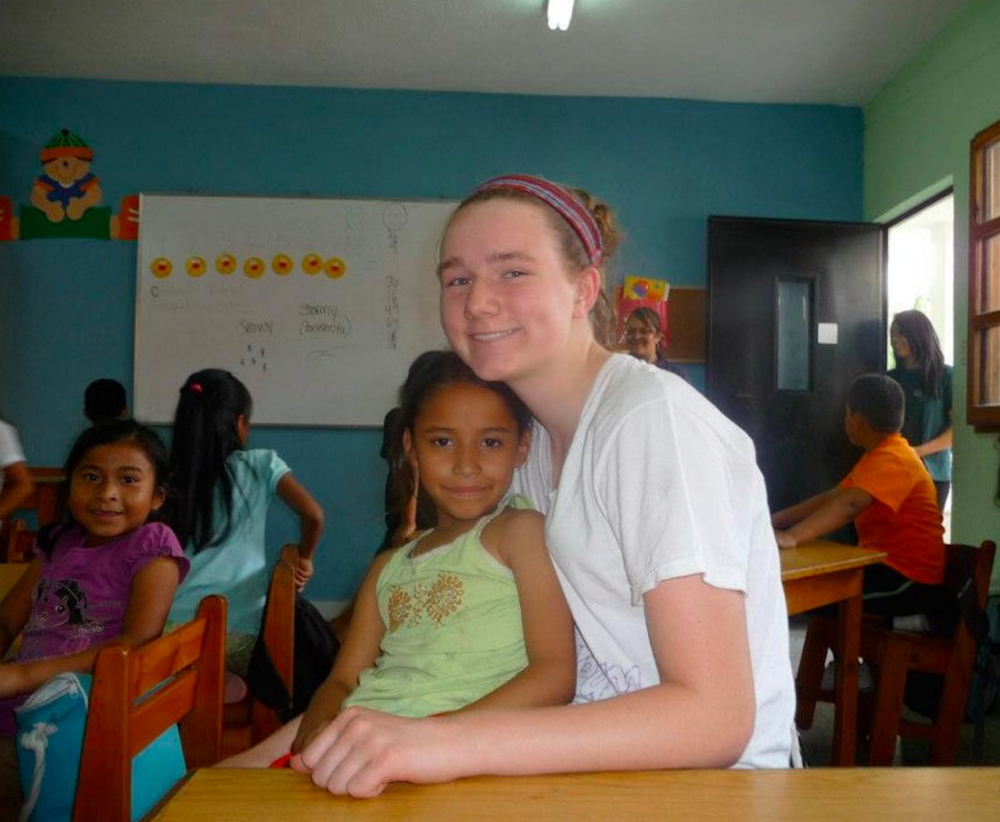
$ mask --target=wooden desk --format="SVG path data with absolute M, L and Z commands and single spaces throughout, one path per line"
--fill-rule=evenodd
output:
M 198 770 L 153 818 L 161 822 L 226 822 L 232 820 L 355 822 L 402 820 L 409 822 L 441 822 L 445 820 L 517 820 L 521 822 L 554 822 L 622 819 L 631 822 L 678 820 L 763 820 L 882 822 L 887 819 L 904 819 L 908 822 L 970 822 L 1000 819 L 1000 768 L 967 768 L 829 769 L 756 771 L 741 770 L 636 772 L 499 778 L 478 777 L 440 785 L 392 784 L 379 798 L 360 800 L 330 795 L 293 770 Z
M 832 764 L 853 767 L 855 757 L 858 685 L 858 659 L 860 650 L 863 568 L 884 558 L 885 553 L 823 540 L 816 540 L 780 552 L 783 586 L 785 591 L 788 613 L 792 615 L 826 605 L 837 604 L 839 609 L 836 662 L 835 713 Z

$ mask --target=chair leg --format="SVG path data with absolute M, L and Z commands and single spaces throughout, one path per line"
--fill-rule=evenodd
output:
M 898 734 L 907 674 L 907 647 L 902 644 L 894 643 L 891 639 L 886 642 L 879 664 L 869 746 L 869 766 L 891 766 L 893 762 Z
M 798 728 L 806 730 L 812 726 L 816 702 L 820 689 L 828 650 L 831 646 L 833 631 L 833 621 L 820 617 L 813 617 L 808 625 L 796 677 L 797 704 L 795 721 Z
M 972 665 L 964 660 L 957 660 L 952 663 L 952 669 L 945 677 L 945 684 L 931 734 L 928 764 L 932 766 L 950 766 L 954 764 L 959 748 L 961 727 L 964 716 L 971 679 Z

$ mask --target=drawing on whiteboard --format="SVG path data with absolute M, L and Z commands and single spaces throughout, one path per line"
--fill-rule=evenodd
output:
M 389 274 L 385 279 L 385 301 L 383 306 L 385 318 L 385 339 L 389 350 L 397 351 L 398 345 L 400 309 L 399 304 L 399 278 Z
M 216 259 L 215 264 L 216 270 L 219 274 L 226 275 L 234 273 L 237 267 L 237 259 L 232 253 L 222 253 Z
M 172 272 L 172 264 L 170 260 L 164 257 L 157 257 L 152 262 L 150 268 L 153 276 L 162 279 L 170 276 Z
M 323 259 L 319 254 L 311 253 L 304 256 L 302 262 L 302 267 L 306 274 L 311 275 L 316 275 L 322 270 L 324 263 Z
M 204 258 L 197 256 L 191 256 L 186 262 L 185 267 L 188 275 L 192 277 L 200 277 L 206 273 L 207 267 Z
M 388 242 L 389 248 L 398 256 L 399 234 L 405 226 L 408 220 L 408 213 L 406 207 L 402 203 L 396 202 L 387 204 L 383 210 L 382 217 L 383 223 L 387 230 L 388 234 Z
M 266 268 L 263 260 L 258 257 L 249 257 L 244 263 L 243 268 L 245 276 L 251 279 L 258 279 L 266 273 Z
M 333 279 L 338 279 L 342 277 L 346 274 L 346 265 L 342 259 L 338 257 L 332 257 L 325 262 L 325 270 L 328 276 Z
M 272 262 L 272 268 L 275 274 L 281 276 L 285 276 L 292 272 L 294 268 L 294 264 L 290 256 L 280 253 L 273 257 Z
M 251 344 L 247 344 L 244 352 L 239 361 L 240 366 L 245 370 L 257 370 L 263 373 L 267 372 L 266 348 L 262 347 L 255 349 Z

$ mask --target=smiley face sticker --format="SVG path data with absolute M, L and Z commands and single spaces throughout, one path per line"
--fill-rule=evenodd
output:
M 273 257 L 271 265 L 274 273 L 280 276 L 285 276 L 292 272 L 294 264 L 291 258 L 285 254 L 278 254 Z
M 191 256 L 186 262 L 185 267 L 188 275 L 195 278 L 203 276 L 207 270 L 207 266 L 205 260 L 198 256 Z
M 304 256 L 302 260 L 302 268 L 308 275 L 316 275 L 323 269 L 324 261 L 320 255 L 315 253 L 311 253 Z
M 250 257 L 244 262 L 243 269 L 245 276 L 251 279 L 257 279 L 263 276 L 266 272 L 266 267 L 263 260 L 258 257 Z
M 325 272 L 329 278 L 340 279 L 346 272 L 346 266 L 343 260 L 337 257 L 332 257 L 325 261 Z
M 168 258 L 162 257 L 158 257 L 153 260 L 150 267 L 152 273 L 154 277 L 161 279 L 169 277 L 172 272 L 172 263 Z
M 216 271 L 220 274 L 227 275 L 234 273 L 237 267 L 237 261 L 234 255 L 227 253 L 223 253 L 216 257 L 215 264 Z

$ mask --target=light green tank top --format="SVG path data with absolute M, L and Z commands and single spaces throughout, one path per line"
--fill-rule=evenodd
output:
M 451 543 L 414 558 L 409 555 L 416 541 L 399 548 L 380 574 L 376 589 L 378 607 L 386 628 L 376 665 L 362 673 L 358 686 L 343 705 L 360 705 L 400 716 L 420 717 L 455 710 L 477 700 L 509 680 L 527 665 L 519 600 L 512 572 L 483 547 L 480 538 L 483 528 L 505 507 L 531 508 L 525 497 L 511 497 L 492 514 L 481 519 L 474 528 Z

